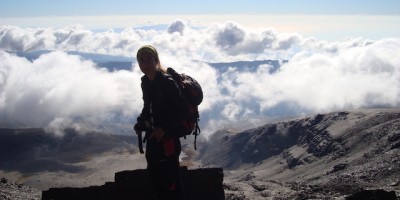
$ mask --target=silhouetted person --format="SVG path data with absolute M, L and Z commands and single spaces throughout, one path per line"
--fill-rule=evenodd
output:
M 181 150 L 181 146 L 179 138 L 179 134 L 182 129 L 180 123 L 185 117 L 185 103 L 179 88 L 177 84 L 161 65 L 157 51 L 153 46 L 145 45 L 138 50 L 136 57 L 140 68 L 144 75 L 141 79 L 141 85 L 143 96 L 144 106 L 135 126 L 136 133 L 147 131 L 144 140 L 146 143 L 146 151 L 147 169 L 150 174 L 157 193 L 158 199 L 168 199 L 179 200 L 183 198 L 179 173 L 179 157 Z

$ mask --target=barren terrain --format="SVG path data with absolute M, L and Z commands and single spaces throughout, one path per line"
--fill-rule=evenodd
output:
M 194 153 L 191 138 L 187 139 L 187 147 L 181 161 L 190 168 L 207 167 L 223 167 L 224 173 L 225 199 L 342 199 L 362 189 L 382 189 L 400 194 L 400 109 L 365 109 L 360 110 L 345 111 L 314 115 L 272 123 L 244 131 L 221 130 L 213 134 L 209 141 L 201 140 L 198 144 L 199 150 Z M 84 187 L 103 184 L 114 179 L 114 174 L 119 171 L 145 168 L 144 156 L 137 152 L 135 137 L 119 136 L 101 133 L 80 134 L 70 131 L 61 139 L 46 133 L 40 129 L 2 129 L 0 135 L 0 147 L 1 153 L 0 174 L 3 178 L 0 183 L 0 199 L 41 199 L 41 191 L 54 187 Z

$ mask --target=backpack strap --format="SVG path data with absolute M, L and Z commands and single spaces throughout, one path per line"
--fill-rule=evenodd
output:
M 194 136 L 195 134 L 194 145 L 194 149 L 197 150 L 197 146 L 196 143 L 197 137 L 200 133 L 201 132 L 200 128 L 198 124 L 198 122 L 196 122 L 195 129 L 193 133 Z

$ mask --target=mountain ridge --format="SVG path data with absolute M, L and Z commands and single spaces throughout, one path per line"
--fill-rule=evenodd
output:
M 90 60 L 97 64 L 100 67 L 105 68 L 110 71 L 126 70 L 128 71 L 132 69 L 132 66 L 135 59 L 134 57 L 123 56 L 119 56 L 103 54 L 93 53 L 74 51 L 65 51 L 66 54 L 79 56 L 85 60 Z M 240 71 L 255 71 L 261 65 L 270 65 L 269 73 L 273 73 L 277 71 L 283 63 L 289 62 L 286 60 L 273 60 L 267 59 L 269 60 L 240 61 L 224 62 L 217 63 L 201 61 L 197 61 L 195 62 L 206 63 L 216 69 L 221 73 L 225 72 L 231 67 L 238 69 Z M 23 57 L 32 62 L 41 56 L 41 55 L 50 53 L 54 50 L 38 50 L 36 51 L 23 51 L 9 52 L 15 54 L 20 57 Z
M 329 199 L 334 196 L 341 197 L 359 191 L 363 188 L 374 188 L 394 190 L 399 194 L 400 150 L 400 109 L 365 109 L 352 111 L 341 111 L 324 114 L 318 114 L 307 117 L 268 124 L 253 129 L 240 132 L 219 131 L 213 135 L 201 151 L 200 159 L 209 166 L 222 167 L 226 170 L 228 187 L 239 187 L 243 188 L 249 185 L 272 185 L 271 181 L 281 183 L 287 189 L 287 193 L 293 192 L 297 195 L 307 192 L 302 190 L 296 191 L 296 187 L 309 187 L 326 188 L 312 193 L 322 199 Z M 246 198 L 255 199 L 260 198 L 261 192 L 257 194 L 247 194 Z M 240 192 L 233 190 L 226 193 L 237 197 Z

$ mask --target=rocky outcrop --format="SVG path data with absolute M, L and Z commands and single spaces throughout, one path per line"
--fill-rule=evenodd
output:
M 319 114 L 305 118 L 269 124 L 242 132 L 237 132 L 221 131 L 212 135 L 209 143 L 203 145 L 205 150 L 201 150 L 200 158 L 203 162 L 229 169 L 234 169 L 238 168 L 244 164 L 256 164 L 274 156 L 280 156 L 285 159 L 289 168 L 294 168 L 299 165 L 308 164 L 325 157 L 329 157 L 332 160 L 348 156 L 359 152 L 359 148 L 364 148 L 366 145 L 377 148 L 366 153 L 365 156 L 380 154 L 386 151 L 400 148 L 400 134 L 398 125 L 400 120 L 400 112 L 377 112 L 371 114 L 364 112 L 337 112 L 325 114 Z
M 76 200 L 80 199 L 107 200 L 130 200 L 134 199 L 141 200 L 155 200 L 155 192 L 153 188 L 147 171 L 143 169 L 119 172 L 115 174 L 115 182 L 108 182 L 101 186 L 94 186 L 83 188 L 51 188 L 48 190 L 42 192 L 42 200 L 68 200 L 72 199 Z M 181 169 L 181 176 L 185 199 L 196 200 L 224 200 L 223 179 L 223 170 L 220 168 L 212 168 L 188 170 L 187 168 L 183 167 Z
M 0 200 L 28 200 L 26 199 L 33 200 L 39 200 L 41 196 L 41 194 L 40 190 L 30 187 L 26 186 L 22 184 L 18 184 L 3 177 L 0 180 Z

